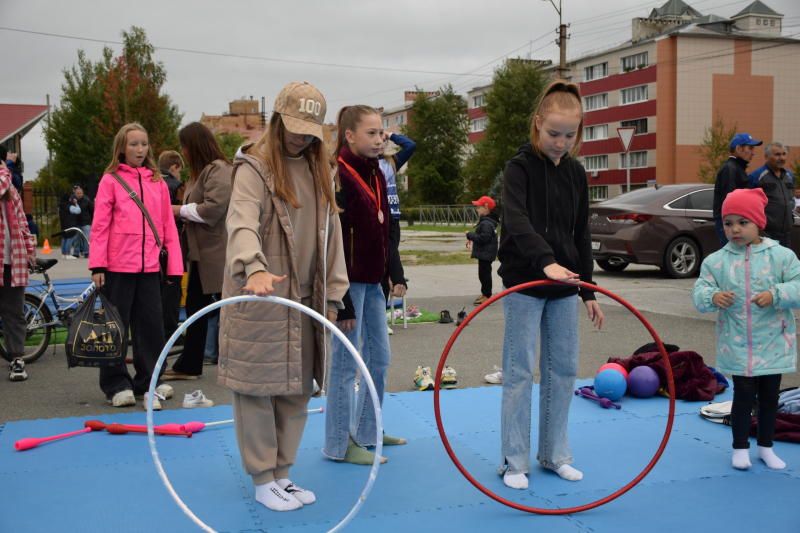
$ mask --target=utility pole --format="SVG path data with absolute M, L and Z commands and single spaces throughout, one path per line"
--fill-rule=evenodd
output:
M 559 0 L 559 4 L 557 7 L 554 0 L 550 0 L 551 3 L 556 10 L 559 16 L 559 26 L 556 32 L 559 36 L 555 42 L 560 46 L 560 59 L 558 71 L 558 78 L 563 79 L 566 77 L 567 68 L 566 53 L 566 49 L 567 41 L 570 37 L 567 33 L 568 25 L 563 24 L 562 17 L 561 0 Z

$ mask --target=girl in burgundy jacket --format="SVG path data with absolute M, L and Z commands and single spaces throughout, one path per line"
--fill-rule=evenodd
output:
M 389 276 L 390 254 L 398 252 L 389 243 L 389 226 L 391 217 L 385 182 L 378 159 L 384 148 L 382 121 L 376 110 L 363 105 L 345 107 L 339 112 L 337 145 L 334 156 L 337 163 L 341 187 L 337 195 L 337 203 L 342 210 L 341 221 L 344 250 L 350 287 L 344 300 L 345 308 L 339 315 L 340 326 L 354 346 L 361 346 L 362 358 L 370 373 L 382 405 L 387 373 L 390 362 L 390 351 L 386 321 L 386 306 L 381 284 Z M 376 420 L 368 387 L 361 387 L 357 400 L 353 389 L 358 366 L 343 344 L 334 337 L 332 341 L 332 354 L 326 414 L 325 446 L 323 451 L 330 459 L 358 464 L 373 464 L 375 454 L 363 448 L 376 445 Z M 383 435 L 383 445 L 405 444 L 407 440 Z M 406 286 L 395 283 L 394 294 L 401 297 Z

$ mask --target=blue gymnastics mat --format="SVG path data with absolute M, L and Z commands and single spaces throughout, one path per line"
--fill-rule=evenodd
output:
M 800 508 L 795 504 L 800 486 L 800 445 L 776 442 L 775 451 L 789 466 L 783 471 L 770 471 L 751 453 L 753 467 L 747 472 L 731 468 L 730 428 L 705 421 L 696 414 L 703 402 L 677 402 L 673 432 L 662 459 L 644 480 L 624 496 L 596 509 L 563 517 L 526 514 L 492 501 L 467 482 L 448 458 L 435 427 L 432 392 L 386 394 L 383 413 L 388 433 L 409 438 L 408 445 L 384 448 L 389 462 L 381 466 L 373 491 L 347 531 L 360 532 L 423 530 L 466 531 L 525 529 L 540 532 L 608 532 L 746 530 L 797 532 L 800 527 Z M 191 532 L 200 530 L 177 508 L 156 474 L 145 435 L 91 433 L 45 444 L 24 452 L 14 451 L 13 442 L 25 437 L 43 437 L 82 429 L 84 420 L 99 419 L 107 423 L 145 424 L 144 412 L 122 412 L 112 415 L 12 422 L 0 427 L 0 532 L 133 532 L 148 531 Z M 441 392 L 443 425 L 454 450 L 468 471 L 491 491 L 523 505 L 551 509 L 574 507 L 601 499 L 630 482 L 656 453 L 667 422 L 668 402 L 665 398 L 637 399 L 624 396 L 621 410 L 605 410 L 587 400 L 575 397 L 570 410 L 570 443 L 576 467 L 584 472 L 583 481 L 567 482 L 536 464 L 538 386 L 533 387 L 532 458 L 529 490 L 519 491 L 506 488 L 496 470 L 500 456 L 500 386 Z M 217 531 L 231 533 L 275 531 L 320 532 L 329 530 L 351 510 L 366 483 L 370 467 L 336 463 L 325 459 L 320 450 L 324 433 L 324 414 L 310 414 L 291 479 L 317 493 L 317 502 L 296 512 L 273 513 L 255 501 L 252 483 L 243 470 L 232 424 L 205 429 L 191 437 L 157 437 L 164 468 L 179 495 L 200 518 Z M 156 423 L 227 420 L 233 416 L 230 405 L 207 409 L 173 410 L 154 413 Z M 324 406 L 324 400 L 312 399 L 310 408 Z M 716 401 L 732 399 L 730 389 Z

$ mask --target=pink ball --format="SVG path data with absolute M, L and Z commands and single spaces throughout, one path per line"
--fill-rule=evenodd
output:
M 623 374 L 627 381 L 628 373 L 624 367 L 616 363 L 606 363 L 599 368 L 598 373 L 606 369 L 610 368 L 618 371 Z

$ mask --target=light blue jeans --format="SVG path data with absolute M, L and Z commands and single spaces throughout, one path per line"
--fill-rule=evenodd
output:
M 498 472 L 502 475 L 507 467 L 509 474 L 529 473 L 530 469 L 532 384 L 537 344 L 540 348 L 539 368 L 541 376 L 539 395 L 539 427 L 537 460 L 544 466 L 554 468 L 573 462 L 569 446 L 567 427 L 569 410 L 578 369 L 579 342 L 578 335 L 578 296 L 556 299 L 541 299 L 513 292 L 503 299 L 505 330 L 503 350 L 503 372 L 501 422 L 502 456 Z
M 325 409 L 326 417 L 324 454 L 332 459 L 340 461 L 344 459 L 348 443 L 348 437 L 352 436 L 355 443 L 362 447 L 375 446 L 377 426 L 370 392 L 363 379 L 359 391 L 358 398 L 355 398 L 354 383 L 358 368 L 357 364 L 342 342 L 334 336 L 332 340 L 332 349 L 327 401 Z M 390 363 L 390 350 L 386 317 L 386 304 L 380 284 L 350 283 L 349 291 L 355 309 L 356 327 L 346 336 L 357 350 L 360 344 L 362 360 L 370 372 L 382 406 L 386 380 L 386 376 Z
M 89 253 L 89 243 L 85 240 L 81 234 L 77 233 L 74 237 L 74 255 L 78 256 L 82 253 L 83 255 L 88 257 Z M 87 225 L 83 226 L 77 226 L 89 240 L 91 240 L 90 233 L 91 225 Z
M 72 253 L 71 249 L 72 247 L 73 238 L 71 237 L 62 236 L 61 249 L 62 255 L 71 255 Z

